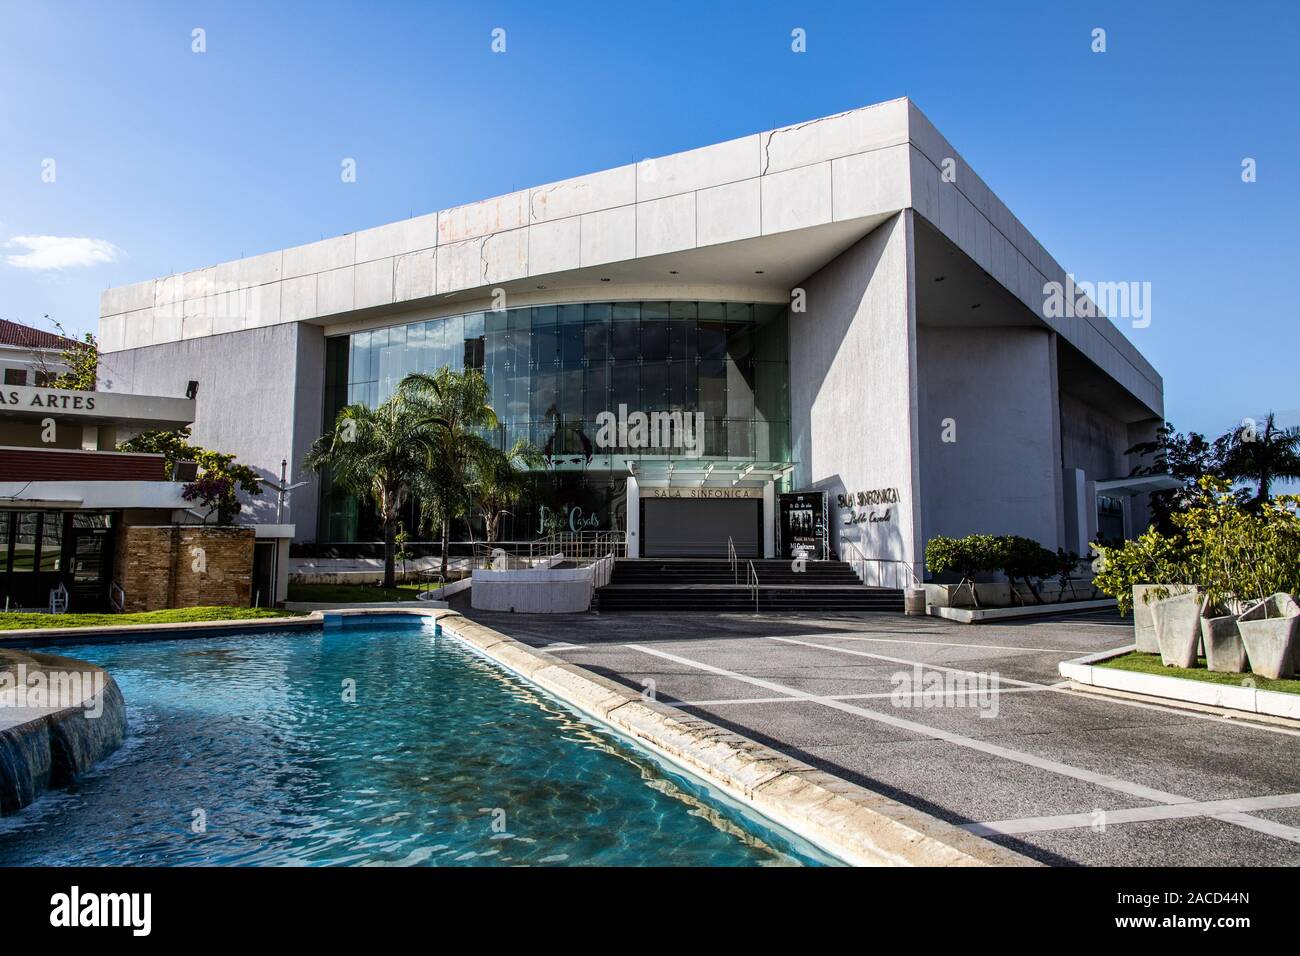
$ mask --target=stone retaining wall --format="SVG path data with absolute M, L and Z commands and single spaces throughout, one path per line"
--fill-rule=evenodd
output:
M 172 525 L 168 526 L 125 526 L 118 530 L 113 574 L 125 591 L 127 612 L 216 605 L 250 606 L 255 530 L 249 526 Z

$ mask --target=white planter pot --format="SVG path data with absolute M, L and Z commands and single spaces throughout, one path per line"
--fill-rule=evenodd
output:
M 1217 617 L 1200 617 L 1200 627 L 1209 671 L 1228 673 L 1240 673 L 1246 671 L 1247 659 L 1235 614 Z
M 1133 597 L 1134 634 L 1137 652 L 1152 654 L 1160 653 L 1156 639 L 1154 622 L 1150 604 L 1146 599 L 1146 595 L 1157 587 L 1156 585 L 1135 585 L 1132 587 Z
M 1185 668 L 1195 667 L 1201 634 L 1200 623 L 1200 595 L 1193 590 L 1157 601 L 1152 601 L 1150 605 L 1154 622 L 1158 647 L 1164 665 Z
M 1261 676 L 1274 679 L 1290 676 L 1294 672 L 1297 647 L 1297 635 L 1300 631 L 1300 607 L 1291 595 L 1279 593 L 1270 596 L 1244 612 L 1237 620 L 1251 670 Z

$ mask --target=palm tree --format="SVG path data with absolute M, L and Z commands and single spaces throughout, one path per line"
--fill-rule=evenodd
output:
M 422 418 L 429 437 L 426 466 L 430 497 L 436 506 L 436 516 L 441 522 L 441 570 L 445 579 L 448 569 L 450 527 L 454 516 L 468 512 L 472 507 L 470 485 L 476 472 L 500 452 L 486 436 L 498 427 L 497 417 L 489 402 L 490 390 L 482 372 L 473 368 L 458 373 L 445 365 L 434 373 L 410 373 L 398 385 L 398 395 Z
M 384 541 L 384 567 L 383 588 L 395 587 L 395 538 L 400 517 L 408 500 L 421 491 L 427 479 L 427 465 L 433 444 L 430 426 L 422 410 L 397 394 L 374 409 L 361 405 L 349 405 L 338 412 L 333 430 L 315 441 L 305 461 L 306 467 L 318 472 L 328 467 L 335 484 L 348 493 L 371 498 L 382 526 Z
M 1222 448 L 1223 473 L 1228 478 L 1253 482 L 1256 486 L 1256 495 L 1252 503 L 1256 507 L 1262 507 L 1269 501 L 1271 485 L 1278 480 L 1300 479 L 1300 428 L 1280 429 L 1275 426 L 1275 415 L 1269 412 L 1262 430 L 1245 426 L 1229 433 L 1218 440 Z
M 500 519 L 507 509 L 525 494 L 530 486 L 528 468 L 541 464 L 542 456 L 532 445 L 520 440 L 509 451 L 503 452 L 495 449 L 475 467 L 469 489 L 474 506 L 483 520 L 486 540 L 489 545 L 496 542 Z

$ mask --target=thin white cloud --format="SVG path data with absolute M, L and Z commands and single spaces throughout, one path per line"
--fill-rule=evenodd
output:
M 85 237 L 71 237 L 26 235 L 13 237 L 5 243 L 6 248 L 17 248 L 25 251 L 5 256 L 7 263 L 18 268 L 36 271 L 59 270 L 89 266 L 113 262 L 121 255 L 121 250 L 108 241 Z

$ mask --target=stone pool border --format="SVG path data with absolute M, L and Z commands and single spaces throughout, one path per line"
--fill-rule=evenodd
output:
M 736 801 L 846 863 L 863 866 L 1039 866 L 1036 861 L 934 817 L 812 767 L 671 706 L 644 698 L 632 690 L 525 644 L 452 611 L 433 611 L 440 627 L 542 689 L 692 775 L 702 779 Z
M 31 642 L 50 643 L 82 643 L 105 637 L 141 635 L 203 636 L 212 631 L 274 630 L 288 628 L 307 628 L 321 626 L 325 620 L 319 611 L 308 615 L 264 618 L 145 624 L 106 625 L 86 627 L 44 628 L 0 631 L 0 647 L 13 646 Z
M 294 617 L 247 620 L 29 630 L 0 633 L 0 646 L 24 642 L 87 642 L 105 638 L 198 637 L 228 631 L 300 629 L 346 625 L 347 618 L 410 616 L 430 618 L 456 638 L 587 716 L 621 734 L 690 775 L 705 781 L 733 800 L 848 864 L 866 866 L 1041 866 L 1037 861 L 913 808 L 815 768 L 662 702 L 647 700 L 633 690 L 521 642 L 446 608 L 408 607 L 351 607 Z

